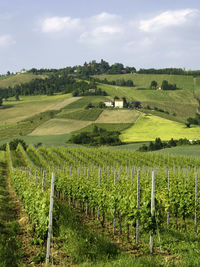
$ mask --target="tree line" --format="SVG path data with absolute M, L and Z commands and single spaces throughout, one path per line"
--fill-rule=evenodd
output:
M 75 135 L 73 135 L 69 141 L 70 142 L 77 144 L 83 144 L 92 146 L 111 145 L 121 145 L 122 143 L 120 139 L 119 138 L 120 132 L 116 131 L 108 131 L 105 129 L 100 128 L 95 125 L 92 132 L 83 132 L 79 134 Z
M 124 74 L 128 73 L 149 74 L 158 74 L 179 75 L 183 75 L 200 76 L 200 70 L 187 70 L 180 68 L 164 68 L 160 69 L 150 68 L 149 69 L 141 68 L 137 71 L 136 68 L 132 66 L 125 66 L 121 63 L 115 63 L 110 65 L 107 61 L 101 59 L 100 63 L 95 60 L 93 60 L 89 62 L 85 62 L 82 66 L 80 65 L 72 66 L 74 67 L 69 66 L 59 69 L 51 69 L 43 68 L 39 69 L 33 68 L 28 71 L 29 72 L 35 74 L 57 73 L 62 74 L 75 74 L 77 75 L 86 77 L 91 75 L 106 74 Z
M 166 148 L 177 147 L 175 146 L 189 145 L 193 145 L 200 144 L 200 141 L 198 140 L 191 143 L 188 139 L 184 138 L 183 138 L 176 140 L 175 141 L 172 137 L 169 141 L 163 141 L 159 138 L 156 138 L 154 142 L 152 141 L 148 144 L 150 145 L 143 144 L 138 150 L 142 152 L 145 152 L 158 150 Z
M 152 68 L 146 69 L 142 68 L 137 71 L 138 74 L 160 74 L 177 75 L 190 75 L 195 77 L 196 76 L 200 76 L 200 70 L 187 70 L 180 68 L 170 68 L 156 69 Z
M 71 67 L 69 66 L 65 68 L 58 69 L 41 69 L 37 70 L 36 68 L 32 68 L 29 72 L 35 74 L 55 73 L 64 74 L 75 74 L 79 76 L 86 77 L 90 75 L 105 74 L 119 74 L 136 72 L 136 68 L 134 67 L 125 66 L 121 63 L 115 63 L 111 65 L 107 62 L 102 59 L 101 60 L 100 62 L 96 62 L 96 60 L 92 60 L 92 61 L 87 63 L 86 61 L 83 65 L 84 66 L 78 65 Z
M 133 81 L 129 79 L 130 80 L 126 80 L 122 78 L 123 79 L 119 79 L 110 81 L 109 82 L 106 78 L 102 79 L 92 77 L 91 80 L 92 80 L 99 83 L 107 84 L 111 85 L 124 86 L 133 87 L 135 86 Z
M 52 75 L 49 77 L 44 79 L 40 78 L 37 78 L 26 83 L 18 84 L 13 87 L 3 88 L 0 91 L 0 104 L 1 106 L 3 97 L 6 101 L 8 97 L 16 96 L 16 100 L 19 100 L 19 95 L 52 95 L 55 93 L 71 93 L 75 96 L 82 95 L 105 95 L 106 93 L 100 89 L 97 89 L 96 83 L 94 81 L 90 81 L 86 82 L 87 81 L 79 80 L 75 79 L 75 77 L 67 75 Z

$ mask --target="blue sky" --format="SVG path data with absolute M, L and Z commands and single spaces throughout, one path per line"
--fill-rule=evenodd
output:
M 76 65 L 82 65 L 85 61 L 98 60 L 104 59 L 110 63 L 120 62 L 126 65 L 133 66 L 137 68 L 146 68 L 179 67 L 189 69 L 200 69 L 200 0 L 142 0 L 138 1 L 132 0 L 36 0 L 0 0 L 0 73 L 5 73 L 9 70 L 13 72 L 21 70 L 22 68 L 29 69 L 33 67 L 40 68 L 57 68 Z

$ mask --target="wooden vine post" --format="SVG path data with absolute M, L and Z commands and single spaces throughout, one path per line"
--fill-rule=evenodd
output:
M 52 173 L 51 186 L 50 200 L 49 217 L 48 234 L 47 242 L 46 257 L 46 264 L 50 263 L 49 262 L 50 254 L 50 247 L 53 231 L 53 208 L 54 192 L 55 179 L 55 175 L 56 174 Z
M 115 236 L 116 232 L 116 207 L 115 205 L 114 210 L 113 225 L 113 233 Z M 117 178 L 116 170 L 115 169 L 114 176 L 114 188 L 116 186 Z
M 99 167 L 99 182 L 98 186 L 100 189 L 101 185 L 101 167 Z M 100 216 L 100 210 L 98 205 L 97 212 L 97 220 L 99 220 Z
M 170 209 L 168 206 L 167 213 L 167 226 L 169 226 L 170 210 Z M 169 196 L 170 184 L 170 171 L 168 171 L 168 196 Z M 168 197 L 168 202 L 169 200 L 169 199 Z
M 136 215 L 139 216 L 140 200 L 140 168 L 138 169 L 137 184 L 137 212 L 138 214 Z M 139 242 L 139 219 L 137 216 L 136 224 L 136 244 L 140 243 Z
M 156 172 L 152 171 L 152 183 L 151 198 L 151 217 L 154 218 L 155 216 L 155 173 Z M 153 253 L 153 229 L 150 235 L 150 253 Z

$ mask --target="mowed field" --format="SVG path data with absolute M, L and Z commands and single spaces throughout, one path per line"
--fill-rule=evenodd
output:
M 67 134 L 85 127 L 92 123 L 91 121 L 76 120 L 64 119 L 51 119 L 35 129 L 33 132 L 28 135 L 33 136 L 37 136 L 52 135 Z
M 139 111 L 135 110 L 123 110 L 117 109 L 119 110 L 104 110 L 99 117 L 95 122 L 98 123 L 134 123 L 138 119 L 141 114 Z
M 156 116 L 148 115 L 143 114 L 137 121 L 137 123 L 128 129 L 123 132 L 120 137 L 122 141 L 127 142 L 153 141 L 155 138 L 160 137 L 162 141 L 163 140 L 170 140 L 171 138 L 178 139 L 183 138 L 192 139 L 197 138 L 195 139 L 200 139 L 200 127 L 198 126 L 192 126 L 191 128 L 187 128 L 184 124 L 172 121 L 162 118 Z
M 58 110 L 71 103 L 78 100 L 80 98 L 75 98 L 71 97 L 71 94 L 67 94 L 65 95 L 61 95 L 47 96 L 43 95 L 39 96 L 24 96 L 20 97 L 20 101 L 16 101 L 11 99 L 3 104 L 3 105 L 0 109 L 0 125 L 6 125 L 9 123 L 15 123 L 42 112 L 44 112 L 48 110 Z

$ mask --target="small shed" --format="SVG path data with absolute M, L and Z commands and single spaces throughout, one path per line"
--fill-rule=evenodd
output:
M 104 101 L 105 106 L 108 107 L 114 107 L 114 105 L 113 101 L 109 100 L 105 100 L 107 101 Z

